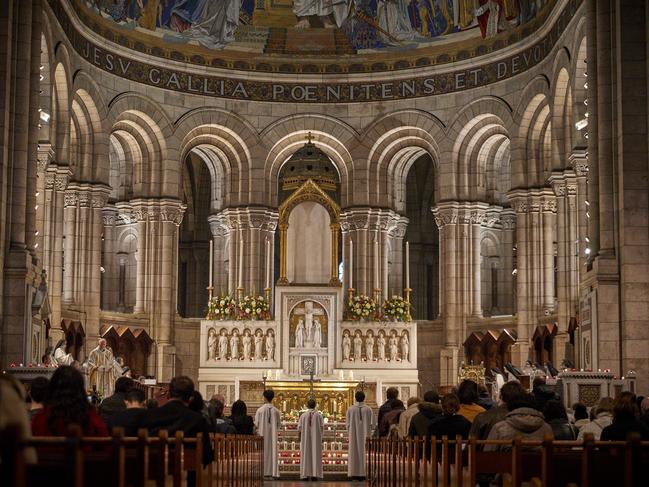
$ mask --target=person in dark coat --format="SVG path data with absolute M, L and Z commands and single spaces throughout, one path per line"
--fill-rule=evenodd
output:
M 649 441 L 649 429 L 637 418 L 638 414 L 637 402 L 634 394 L 628 391 L 624 391 L 615 400 L 613 414 L 613 423 L 603 429 L 600 439 L 602 441 L 623 441 L 627 440 L 628 435 L 635 433 L 639 435 L 642 441 Z
M 160 430 L 167 430 L 171 438 L 178 431 L 183 431 L 185 437 L 196 437 L 198 433 L 203 433 L 203 465 L 209 464 L 213 457 L 213 451 L 209 437 L 210 428 L 206 419 L 199 413 L 191 410 L 188 406 L 194 390 L 194 383 L 188 376 L 179 376 L 172 379 L 169 386 L 169 400 L 162 406 L 155 409 L 149 410 L 145 424 L 151 436 L 157 436 Z
M 109 431 L 116 427 L 123 427 L 125 436 L 131 437 L 137 436 L 138 430 L 144 426 L 148 413 L 146 406 L 146 398 L 144 393 L 141 389 L 132 388 L 126 395 L 125 404 L 126 402 L 126 409 L 116 413 L 109 417 L 108 423 Z
M 423 397 L 424 400 L 418 404 L 419 413 L 413 416 L 410 424 L 409 433 L 409 437 L 414 438 L 425 438 L 427 434 L 429 425 L 442 417 L 442 408 L 441 408 L 439 395 L 436 390 L 426 391 Z
M 545 378 L 541 377 L 536 377 L 533 381 L 533 388 L 532 393 L 536 401 L 536 409 L 542 412 L 544 410 L 546 402 L 550 400 L 560 400 L 558 394 L 551 388 L 547 386 Z
M 476 416 L 473 422 L 469 435 L 481 440 L 485 440 L 488 436 L 493 426 L 497 423 L 504 420 L 509 411 L 508 405 L 514 397 L 521 395 L 525 392 L 519 381 L 509 381 L 502 386 L 499 392 L 500 398 L 500 404 Z
M 460 401 L 457 395 L 453 394 L 446 394 L 442 400 L 442 406 L 443 416 L 438 420 L 433 422 L 429 427 L 426 439 L 426 450 L 428 451 L 433 437 L 441 441 L 443 436 L 447 436 L 449 440 L 454 440 L 456 435 L 460 435 L 463 439 L 467 439 L 471 428 L 471 422 L 458 413 L 460 409 Z M 449 457 L 452 463 L 454 456 L 454 446 L 449 446 Z M 438 444 L 437 451 L 438 458 L 441 458 L 441 444 Z
M 385 437 L 390 435 L 390 431 L 393 424 L 398 426 L 400 414 L 406 409 L 405 406 L 401 400 L 396 399 L 391 402 L 392 410 L 384 414 L 381 421 L 379 425 L 379 436 Z
M 126 377 L 119 377 L 116 381 L 114 394 L 103 399 L 99 407 L 99 414 L 108 425 L 110 417 L 118 412 L 126 410 L 126 405 L 125 401 L 127 392 L 132 389 L 134 385 L 133 379 Z
M 49 379 L 40 375 L 32 381 L 29 386 L 29 398 L 31 402 L 30 407 L 29 416 L 31 421 L 36 413 L 42 409 L 43 409 L 46 401 L 49 387 Z
M 381 436 L 380 425 L 382 424 L 383 416 L 391 411 L 392 411 L 392 403 L 398 399 L 399 392 L 397 388 L 393 387 L 389 387 L 386 391 L 386 400 L 380 407 L 378 412 L 377 423 L 377 428 L 378 436 Z
M 208 408 L 208 415 L 211 428 L 215 433 L 224 434 L 236 434 L 236 430 L 229 418 L 224 417 L 224 413 L 225 405 L 222 398 L 218 397 L 213 397 L 210 401 Z
M 232 404 L 230 420 L 237 433 L 235 434 L 244 435 L 254 435 L 254 421 L 252 417 L 247 414 L 247 406 L 245 402 L 241 400 L 237 400 Z
M 546 402 L 543 412 L 545 420 L 550 426 L 552 429 L 555 440 L 563 440 L 572 441 L 577 439 L 578 429 L 569 422 L 566 410 L 564 406 L 560 401 L 552 400 Z

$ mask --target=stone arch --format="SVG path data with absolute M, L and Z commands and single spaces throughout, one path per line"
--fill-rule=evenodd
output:
M 578 42 L 575 49 L 570 72 L 574 74 L 571 76 L 572 100 L 572 110 L 574 122 L 579 123 L 578 127 L 574 125 L 571 127 L 573 130 L 573 144 L 576 146 L 583 146 L 587 145 L 588 131 L 588 107 L 586 104 L 588 95 L 587 84 L 588 81 L 586 59 L 587 61 L 587 39 L 585 34 L 578 38 Z
M 348 205 L 352 197 L 352 192 L 348 182 L 353 179 L 354 169 L 353 159 L 347 147 L 355 140 L 347 138 L 341 140 L 324 129 L 331 129 L 333 122 L 320 125 L 316 129 L 314 119 L 306 118 L 300 122 L 304 122 L 305 128 L 298 130 L 294 129 L 298 124 L 293 124 L 293 131 L 287 133 L 273 144 L 266 157 L 263 173 L 267 176 L 265 203 L 270 206 L 278 206 L 278 179 L 281 168 L 295 151 L 304 145 L 307 139 L 307 135 L 311 133 L 311 142 L 330 158 L 339 175 L 340 183 L 341 207 Z M 262 133 L 263 140 L 267 140 L 268 134 L 282 132 L 288 128 L 285 123 L 267 132 Z M 336 133 L 342 133 L 349 137 L 353 135 L 347 131 L 340 129 Z M 314 126 L 313 130 L 309 130 L 309 126 Z
M 555 58 L 553 67 L 552 98 L 552 137 L 554 142 L 552 145 L 553 151 L 554 169 L 563 170 L 568 163 L 568 158 L 572 148 L 573 105 L 572 101 L 571 60 L 566 48 L 560 50 Z
M 142 160 L 137 162 L 134 168 L 134 197 L 161 197 L 178 198 L 180 193 L 180 169 L 178 161 L 178 150 L 176 145 L 172 143 L 173 133 L 172 125 L 166 114 L 157 103 L 144 96 L 129 92 L 120 95 L 110 102 L 107 117 L 107 126 L 111 126 L 111 131 L 120 130 L 130 133 L 137 142 L 142 154 Z
M 110 198 L 114 201 L 127 201 L 133 198 L 134 184 L 134 167 L 142 164 L 143 155 L 138 142 L 135 137 L 129 132 L 125 130 L 114 130 L 109 137 L 109 159 L 110 167 L 109 184 L 111 188 L 111 193 Z
M 39 142 L 50 142 L 52 139 L 52 131 L 55 124 L 53 119 L 54 111 L 54 96 L 53 91 L 54 87 L 53 76 L 53 67 L 54 63 L 53 56 L 53 50 L 50 49 L 51 43 L 51 36 L 44 23 L 41 35 L 41 52 L 40 81 L 39 85 L 40 89 L 39 105 L 39 109 L 45 113 L 40 116 Z
M 54 62 L 51 73 L 51 79 L 53 84 L 52 97 L 52 116 L 50 138 L 55 155 L 55 158 L 58 163 L 68 164 L 70 156 L 70 132 L 71 106 L 72 98 L 70 94 L 71 92 L 72 81 L 70 73 L 70 60 L 66 47 L 59 43 L 55 51 Z

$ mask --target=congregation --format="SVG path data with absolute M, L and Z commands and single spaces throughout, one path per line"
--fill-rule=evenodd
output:
M 390 387 L 376 417 L 371 407 L 366 404 L 363 390 L 356 391 L 354 404 L 346 411 L 346 424 L 348 435 L 348 477 L 354 480 L 366 480 L 366 439 L 375 436 L 393 439 L 416 438 L 425 440 L 423 453 L 429 459 L 436 442 L 439 457 L 439 439 L 459 435 L 464 439 L 471 437 L 481 440 L 540 440 L 547 439 L 580 441 L 590 434 L 597 440 L 623 441 L 635 434 L 641 441 L 649 441 L 649 397 L 638 396 L 628 391 L 621 392 L 616 398 L 603 397 L 590 410 L 578 402 L 568 411 L 554 390 L 541 378 L 536 378 L 530 393 L 515 379 L 500 387 L 498 404 L 494 402 L 484 387 L 465 379 L 452 391 L 442 396 L 435 390 L 424 392 L 423 398 L 410 397 L 405 406 L 396 388 Z M 275 393 L 270 388 L 263 392 L 264 404 L 251 416 L 244 401 L 238 400 L 228 406 L 223 395 L 215 394 L 206 402 L 187 375 L 174 377 L 169 384 L 168 395 L 161 400 L 147 399 L 139 383 L 128 377 L 119 377 L 114 385 L 114 393 L 97 404 L 87 394 L 82 374 L 73 366 L 60 366 L 50 378 L 37 377 L 29 385 L 28 391 L 10 374 L 0 375 L 0 429 L 18 424 L 25 436 L 66 436 L 72 423 L 79 426 L 84 437 L 107 437 L 114 428 L 122 428 L 127 437 L 136 436 L 141 428 L 153 435 L 164 429 L 171 435 L 181 430 L 188 439 L 202 434 L 204 467 L 212 461 L 210 434 L 235 435 L 258 435 L 264 438 L 263 471 L 265 478 L 279 479 L 278 433 L 282 427 L 282 414 L 273 404 Z M 301 454 L 300 479 L 317 480 L 324 478 L 322 446 L 325 423 L 314 398 L 310 398 L 297 424 Z M 509 446 L 494 444 L 484 444 L 484 451 L 495 451 Z M 36 462 L 35 452 L 27 452 L 27 462 Z

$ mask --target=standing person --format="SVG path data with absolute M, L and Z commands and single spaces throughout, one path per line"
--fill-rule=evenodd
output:
M 364 404 L 366 394 L 362 391 L 357 391 L 355 394 L 356 403 L 347 410 L 346 417 L 346 425 L 349 435 L 348 458 L 348 477 L 358 480 L 365 480 L 366 475 L 365 448 L 367 438 L 370 437 L 373 427 L 373 414 L 371 408 Z
M 418 407 L 421 400 L 419 397 L 410 397 L 407 402 L 407 408 L 399 417 L 398 428 L 399 438 L 407 438 L 412 418 L 420 411 Z
M 43 408 L 47 398 L 49 383 L 49 379 L 42 376 L 38 376 L 30 383 L 29 396 L 31 400 L 29 415 L 30 420 L 33 419 L 34 415 Z
M 394 434 L 398 437 L 398 425 L 400 416 L 405 410 L 405 406 L 401 400 L 396 399 L 391 403 L 392 407 L 392 410 L 384 414 L 379 425 L 379 436 L 385 437 Z
M 91 387 L 95 387 L 103 399 L 113 394 L 113 386 L 115 382 L 115 371 L 113 365 L 114 359 L 112 351 L 107 346 L 106 339 L 100 338 L 97 347 L 91 351 L 88 357 L 88 366 L 90 377 L 89 381 Z
M 247 406 L 245 402 L 241 400 L 236 400 L 231 407 L 231 414 L 230 419 L 237 435 L 254 435 L 254 422 L 252 417 L 247 414 Z
M 307 411 L 301 415 L 298 424 L 298 430 L 300 445 L 300 478 L 306 480 L 316 480 L 323 477 L 322 458 L 322 440 L 324 425 L 324 421 L 322 416 L 316 409 L 316 401 L 310 398 L 307 402 Z
M 386 400 L 380 407 L 378 412 L 377 425 L 377 430 L 380 425 L 384 415 L 392 410 L 392 402 L 398 399 L 399 392 L 397 388 L 393 387 L 389 387 L 386 391 Z
M 255 417 L 255 424 L 258 434 L 264 438 L 264 452 L 263 473 L 265 477 L 279 478 L 278 449 L 278 431 L 281 425 L 281 415 L 278 409 L 273 406 L 272 402 L 274 398 L 274 391 L 270 390 L 265 390 L 263 394 L 266 403 L 257 410 Z
M 502 386 L 499 391 L 500 403 L 496 406 L 476 416 L 472 424 L 470 432 L 470 436 L 475 437 L 481 440 L 486 440 L 493 426 L 499 422 L 504 420 L 508 413 L 508 404 L 515 398 L 525 393 L 524 389 L 518 381 L 509 381 Z
M 108 431 L 104 422 L 91 406 L 86 396 L 83 377 L 79 371 L 71 366 L 61 366 L 53 373 L 48 390 L 48 397 L 45 407 L 32 418 L 32 431 L 35 436 L 66 436 L 68 425 L 73 424 L 79 425 L 84 436 L 99 437 L 108 435 Z
M 429 427 L 426 439 L 426 451 L 432 448 L 431 441 L 433 436 L 437 440 L 441 440 L 444 435 L 451 439 L 455 439 L 456 435 L 460 435 L 463 439 L 467 439 L 471 427 L 471 423 L 459 413 L 460 407 L 460 402 L 458 398 L 455 394 L 446 394 L 442 399 L 442 405 L 443 415 L 441 419 L 432 423 Z M 449 446 L 449 458 L 454 459 L 454 447 Z M 441 459 L 441 443 L 437 447 L 437 456 Z
M 230 419 L 224 416 L 225 404 L 225 397 L 218 395 L 214 395 L 210 401 L 208 408 L 208 421 L 210 422 L 213 432 L 221 434 L 236 434 L 236 430 Z
M 418 404 L 419 413 L 415 414 L 410 423 L 409 434 L 410 438 L 425 438 L 430 424 L 435 421 L 441 418 L 442 414 L 442 409 L 440 404 L 440 397 L 436 390 L 430 390 L 425 393 L 423 398 L 424 400 Z
M 463 380 L 458 387 L 457 391 L 457 395 L 460 402 L 460 408 L 458 413 L 464 417 L 471 423 L 477 415 L 486 411 L 487 410 L 478 404 L 479 396 L 477 383 L 471 380 Z

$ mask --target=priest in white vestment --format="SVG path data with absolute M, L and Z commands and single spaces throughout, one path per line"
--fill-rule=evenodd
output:
M 91 351 L 88 357 L 88 368 L 90 376 L 89 383 L 90 387 L 95 386 L 98 393 L 104 398 L 113 394 L 114 383 L 116 379 L 114 365 L 114 359 L 112 351 L 107 346 L 106 339 L 100 338 L 97 347 Z
M 323 417 L 316 409 L 316 401 L 310 398 L 307 403 L 307 411 L 301 415 L 298 424 L 298 429 L 300 440 L 300 478 L 308 480 L 323 478 L 322 455 L 322 445 L 324 425 L 324 421 Z
M 358 480 L 364 480 L 366 476 L 366 439 L 372 436 L 374 418 L 372 410 L 364 403 L 366 394 L 362 391 L 357 391 L 355 395 L 356 403 L 347 410 L 346 419 L 346 426 L 349 434 L 348 457 L 348 477 Z
M 264 477 L 279 478 L 278 449 L 278 432 L 281 426 L 281 415 L 278 409 L 273 406 L 274 392 L 271 390 L 266 390 L 263 394 L 266 403 L 256 411 L 255 418 L 255 425 L 257 430 L 257 434 L 263 437 L 264 445 L 263 473 Z

